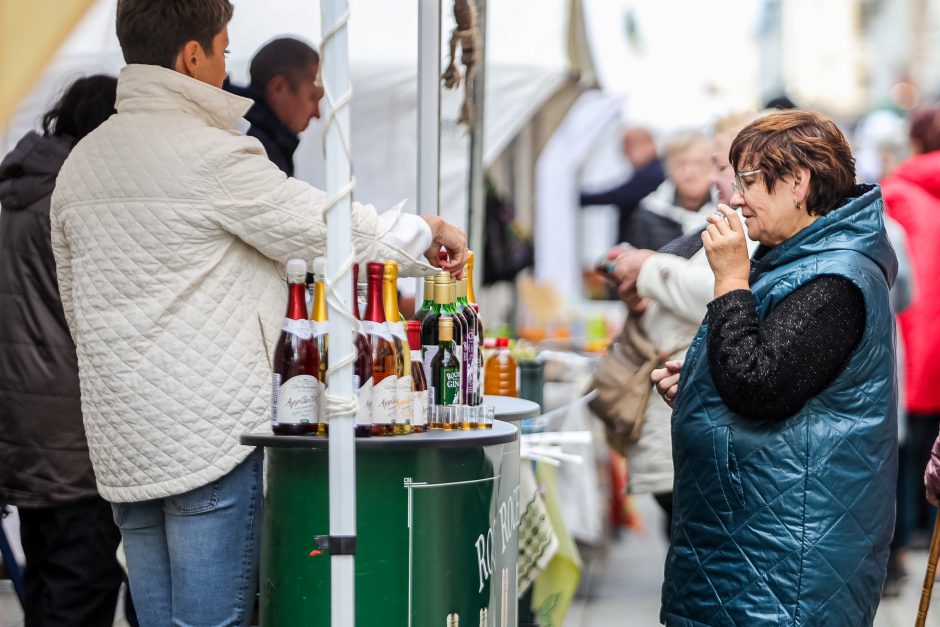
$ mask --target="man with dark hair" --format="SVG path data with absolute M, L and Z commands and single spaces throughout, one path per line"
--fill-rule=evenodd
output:
M 263 46 L 255 55 L 250 64 L 250 86 L 246 88 L 237 87 L 226 81 L 225 87 L 228 91 L 254 100 L 255 104 L 244 117 L 252 125 L 247 134 L 260 140 L 269 158 L 288 176 L 293 176 L 294 170 L 293 155 L 299 143 L 299 134 L 306 130 L 311 120 L 320 117 L 319 104 L 324 90 L 317 80 L 319 53 L 309 45 L 296 39 L 284 37 L 273 40 Z
M 141 625 L 247 625 L 255 598 L 263 489 L 261 451 L 240 445 L 240 435 L 270 425 L 271 381 L 270 354 L 281 329 L 287 293 L 282 267 L 291 258 L 311 259 L 326 252 L 326 194 L 303 182 L 286 176 L 267 158 L 259 141 L 231 130 L 253 103 L 221 89 L 226 73 L 227 23 L 233 12 L 229 0 L 118 0 L 116 29 L 128 64 L 118 78 L 116 113 L 77 145 L 61 169 L 52 200 L 52 242 L 64 315 L 77 349 L 84 426 L 99 493 L 110 502 L 124 541 L 131 588 Z M 419 256 L 459 275 L 467 258 L 465 234 L 436 216 L 420 217 L 393 210 L 380 214 L 371 206 L 352 202 L 349 216 L 356 259 L 394 259 L 404 275 L 428 275 L 435 270 Z M 442 246 L 449 252 L 449 261 L 437 260 Z

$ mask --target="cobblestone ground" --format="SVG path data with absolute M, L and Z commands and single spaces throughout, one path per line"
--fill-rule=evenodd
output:
M 660 587 L 662 582 L 662 567 L 666 552 L 666 545 L 661 532 L 662 516 L 656 504 L 648 497 L 636 498 L 636 505 L 644 521 L 645 531 L 643 535 L 628 534 L 613 543 L 604 554 L 588 560 L 590 566 L 583 579 L 579 597 L 573 605 L 563 627 L 654 627 L 658 625 Z M 912 627 L 915 621 L 927 559 L 926 551 L 909 553 L 907 564 L 910 575 L 899 598 L 882 601 L 874 625 L 878 627 Z M 940 627 L 940 582 L 935 588 L 931 612 L 928 616 L 927 626 Z

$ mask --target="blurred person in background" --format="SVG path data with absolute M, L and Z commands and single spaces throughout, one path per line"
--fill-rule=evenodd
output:
M 624 241 L 636 248 L 656 250 L 680 236 L 699 230 L 705 225 L 705 218 L 715 211 L 714 192 L 712 184 L 712 147 L 710 138 L 702 132 L 684 132 L 676 135 L 667 142 L 664 149 L 664 159 L 667 178 L 656 190 L 641 200 L 638 209 L 632 214 Z
M 246 134 L 256 138 L 261 142 L 269 159 L 273 162 L 288 176 L 294 176 L 293 156 L 300 142 L 299 135 L 307 129 L 311 120 L 320 118 L 319 104 L 325 92 L 317 80 L 320 60 L 318 52 L 311 46 L 297 39 L 285 37 L 272 40 L 260 48 L 250 62 L 250 84 L 247 88 L 237 87 L 226 80 L 223 88 L 235 94 L 252 99 L 255 103 L 244 117 L 251 125 Z
M 55 262 L 50 241 L 50 200 L 59 171 L 74 145 L 115 112 L 116 78 L 97 75 L 79 79 L 67 87 L 59 102 L 43 116 L 42 133 L 29 132 L 0 163 L 0 375 L 0 460 L 0 502 L 18 506 L 21 540 L 26 559 L 25 579 L 25 627 L 59 626 L 112 627 L 117 598 L 123 574 L 114 554 L 121 538 L 108 503 L 98 493 L 83 426 L 76 349 L 68 329 L 57 285 Z
M 904 385 L 907 405 L 907 433 L 901 456 L 902 485 L 907 489 L 920 489 L 922 472 L 930 460 L 931 446 L 940 431 L 940 329 L 936 322 L 940 316 L 940 253 L 936 244 L 940 241 L 940 106 L 916 110 L 911 116 L 910 133 L 912 157 L 897 167 L 882 183 L 887 213 L 903 227 L 907 235 L 916 293 L 909 307 L 898 315 L 906 352 Z M 909 544 L 915 548 L 926 546 L 936 511 L 921 498 L 916 498 L 910 521 L 903 514 L 899 522 L 899 545 Z
M 871 626 L 879 603 L 894 522 L 897 445 L 894 327 L 889 295 L 898 263 L 883 226 L 881 192 L 875 185 L 855 185 L 854 159 L 843 134 L 831 120 L 811 111 L 795 110 L 769 113 L 744 128 L 732 143 L 730 160 L 736 171 L 733 205 L 740 207 L 749 235 L 761 244 L 749 260 L 743 224 L 737 213 L 723 204 L 701 237 L 715 277 L 713 302 L 684 362 L 654 372 L 653 378 L 664 399 L 673 406 L 673 440 L 675 512 L 674 538 L 667 557 L 661 620 L 667 624 L 820 624 L 849 627 Z
M 641 200 L 657 189 L 665 179 L 665 172 L 663 164 L 658 155 L 655 139 L 649 129 L 642 127 L 629 127 L 622 134 L 622 151 L 633 168 L 629 178 L 618 187 L 599 193 L 581 193 L 580 202 L 581 206 L 596 205 L 616 205 L 619 211 L 618 220 L 618 241 L 629 241 L 629 226 Z
M 281 172 L 266 156 L 260 141 L 231 130 L 253 104 L 221 89 L 226 75 L 227 26 L 235 9 L 229 0 L 118 0 L 116 31 L 126 63 L 118 78 L 116 113 L 77 145 L 62 167 L 51 202 L 52 244 L 64 314 L 77 348 L 86 434 L 99 491 L 109 502 L 122 535 L 135 606 L 142 625 L 247 625 L 256 597 L 263 488 L 263 451 L 239 444 L 241 434 L 271 425 L 270 355 L 281 326 L 288 291 L 282 268 L 290 258 L 312 258 L 325 253 L 326 235 L 326 193 Z M 376 211 L 372 206 L 353 202 L 350 211 L 352 246 L 356 260 L 393 259 L 404 276 L 430 274 L 435 265 L 460 276 L 467 257 L 466 234 L 438 217 Z M 447 248 L 448 260 L 439 261 L 440 248 Z
M 625 250 L 618 246 L 609 251 L 608 258 L 613 263 L 612 271 L 605 276 L 628 306 L 629 316 L 637 319 L 642 333 L 658 350 L 664 360 L 682 360 L 707 310 L 707 304 L 712 298 L 714 276 L 708 264 L 701 237 L 701 229 L 668 243 L 657 252 L 644 249 Z M 658 395 L 653 394 L 648 399 L 638 440 L 623 451 L 629 462 L 629 489 L 630 494 L 651 493 L 666 515 L 667 538 L 671 533 L 673 470 L 671 438 L 671 409 Z M 729 203 L 733 192 L 734 171 L 729 162 L 729 149 L 735 134 L 755 118 L 755 113 L 726 116 L 716 122 L 711 140 L 711 180 L 720 202 Z M 748 240 L 752 250 L 757 244 Z

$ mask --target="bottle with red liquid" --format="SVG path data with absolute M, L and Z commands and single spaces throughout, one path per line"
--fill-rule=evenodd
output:
M 306 301 L 306 286 L 307 268 L 305 260 L 293 259 L 287 262 L 287 271 L 289 286 L 289 300 L 286 314 L 274 353 L 272 383 L 272 431 L 278 435 L 302 435 L 316 433 L 318 426 L 317 414 L 320 405 L 321 385 L 318 347 L 309 325 Z
M 381 262 L 368 262 L 367 267 L 367 275 L 368 287 L 366 308 L 362 327 L 369 339 L 372 358 L 372 383 L 370 411 L 372 435 L 381 436 L 394 435 L 394 427 L 397 416 L 397 385 L 398 359 L 393 338 L 385 324 L 386 318 L 383 305 L 382 288 L 385 270 L 385 265 Z
M 373 387 L 372 370 L 372 351 L 368 337 L 363 330 L 355 331 L 355 340 L 356 360 L 354 366 L 354 376 L 353 387 L 358 399 L 358 406 L 355 421 L 355 433 L 357 437 L 368 437 L 372 435 L 371 428 L 371 419 L 369 406 L 371 402 L 371 392 Z M 358 321 L 360 319 L 358 301 L 358 281 L 359 265 L 354 263 L 352 287 L 353 291 L 351 304 L 353 314 Z
M 408 343 L 410 347 L 411 371 L 413 379 L 413 408 L 412 431 L 417 434 L 426 431 L 428 419 L 429 391 L 422 360 L 421 339 L 422 322 L 415 320 L 407 322 Z

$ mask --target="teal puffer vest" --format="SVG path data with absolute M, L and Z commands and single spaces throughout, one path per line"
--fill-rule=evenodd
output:
M 715 626 L 807 625 L 861 627 L 871 624 L 879 602 L 894 519 L 897 449 L 894 323 L 888 295 L 898 264 L 883 227 L 880 188 L 864 187 L 860 196 L 821 218 L 752 264 L 750 283 L 759 319 L 763 320 L 783 298 L 803 284 L 824 274 L 846 277 L 861 289 L 866 303 L 866 327 L 860 343 L 835 381 L 792 416 L 777 422 L 738 415 L 726 407 L 716 389 L 707 365 L 707 317 L 688 352 L 673 413 L 674 515 L 671 546 L 666 565 L 661 620 L 668 626 L 704 625 Z

